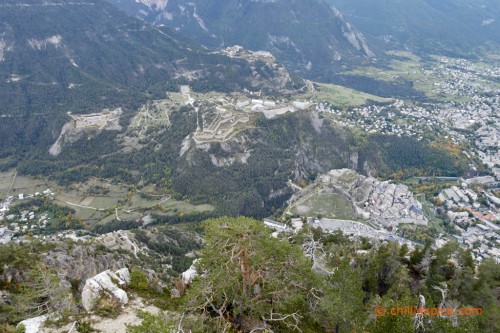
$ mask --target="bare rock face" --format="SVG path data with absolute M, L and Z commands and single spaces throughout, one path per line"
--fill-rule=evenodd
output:
M 125 286 L 128 282 L 122 278 L 130 280 L 129 270 L 126 267 L 114 273 L 109 270 L 107 270 L 87 280 L 82 292 L 82 304 L 86 311 L 92 311 L 100 298 L 104 296 L 111 297 L 119 301 L 123 305 L 128 304 L 128 298 L 127 293 L 119 287 Z
M 22 270 L 14 267 L 4 267 L 4 271 L 3 272 L 0 276 L 0 281 L 2 281 L 5 285 L 10 286 L 10 284 L 14 284 L 15 285 L 19 284 L 26 279 L 26 275 Z
M 18 327 L 22 326 L 21 325 L 25 327 L 25 333 L 37 333 L 41 332 L 43 325 L 48 318 L 47 314 L 42 316 L 27 319 L 22 321 L 18 324 Z
M 71 250 L 59 249 L 55 251 L 52 251 L 42 256 L 43 262 L 48 266 L 53 268 L 69 281 L 78 281 L 81 287 L 86 281 L 88 279 L 108 269 L 112 271 L 118 270 L 125 267 L 125 261 L 121 259 L 115 259 L 112 253 L 98 253 L 93 247 L 77 246 Z
M 127 268 L 123 268 L 121 269 L 120 269 L 115 272 L 117 276 L 127 284 L 129 284 L 131 280 L 130 279 L 130 273 L 128 269 Z

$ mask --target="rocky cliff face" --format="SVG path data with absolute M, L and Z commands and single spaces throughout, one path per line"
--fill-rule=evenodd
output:
M 111 253 L 101 253 L 97 251 L 95 247 L 79 245 L 71 249 L 65 249 L 61 248 L 41 255 L 42 261 L 49 267 L 53 268 L 68 281 L 78 281 L 80 290 L 86 280 L 105 270 L 110 270 L 115 271 L 121 268 L 124 268 L 127 263 L 127 257 L 123 256 L 118 258 Z
M 444 53 L 455 55 L 466 56 L 478 52 L 480 48 L 492 43 L 500 44 L 500 23 L 498 19 L 500 12 L 500 3 L 496 0 L 479 0 L 475 1 L 463 0 L 442 0 L 438 1 L 420 0 L 381 0 L 377 1 L 367 0 L 326 0 L 343 12 L 345 17 L 349 20 L 371 40 L 383 41 L 390 48 L 399 48 L 435 54 Z

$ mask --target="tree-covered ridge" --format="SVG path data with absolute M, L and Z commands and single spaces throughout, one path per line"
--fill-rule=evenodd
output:
M 287 181 L 310 183 L 319 174 L 338 168 L 353 168 L 363 175 L 368 173 L 381 177 L 388 178 L 396 176 L 400 179 L 423 174 L 448 175 L 459 176 L 467 172 L 468 166 L 463 155 L 456 156 L 439 147 L 424 141 L 394 136 L 370 135 L 360 138 L 348 129 L 338 127 L 327 119 L 321 120 L 322 125 L 319 131 L 314 127 L 315 117 L 312 111 L 297 112 L 272 119 L 257 115 L 233 143 L 211 143 L 199 149 L 194 147 L 182 157 L 178 155 L 186 138 L 197 129 L 197 114 L 191 106 L 184 106 L 171 110 L 170 119 L 174 125 L 165 130 L 150 130 L 140 149 L 124 151 L 121 143 L 114 139 L 114 134 L 105 131 L 67 146 L 56 159 L 41 151 L 19 162 L 18 171 L 24 174 L 47 176 L 65 185 L 83 182 L 92 177 L 110 179 L 135 187 L 154 186 L 159 193 L 167 193 L 179 200 L 189 200 L 195 204 L 209 203 L 216 207 L 215 215 L 266 217 L 280 210 L 293 192 Z M 215 165 L 213 160 L 232 156 L 241 151 L 250 152 L 246 163 L 236 162 L 229 165 Z
M 92 177 L 109 179 L 139 188 L 150 185 L 155 187 L 158 193 L 167 193 L 179 200 L 188 200 L 195 204 L 209 203 L 217 208 L 213 215 L 265 217 L 280 211 L 293 192 L 287 184 L 289 180 L 305 184 L 314 181 L 317 175 L 333 169 L 352 168 L 363 174 L 370 174 L 378 177 L 403 179 L 418 175 L 461 176 L 469 170 L 465 154 L 454 155 L 441 145 L 404 137 L 381 135 L 366 135 L 360 139 L 353 131 L 337 126 L 327 119 L 320 120 L 322 124 L 319 131 L 314 127 L 315 117 L 312 111 L 291 113 L 272 119 L 256 116 L 248 127 L 237 136 L 235 142 L 223 144 L 215 142 L 199 149 L 194 147 L 182 157 L 178 155 L 187 136 L 196 131 L 197 114 L 191 106 L 182 106 L 171 110 L 170 119 L 174 125 L 166 129 L 150 130 L 140 149 L 123 150 L 123 146 L 113 133 L 105 131 L 67 146 L 56 159 L 42 150 L 19 162 L 18 169 L 20 173 L 48 177 L 64 185 L 83 182 Z M 215 165 L 213 159 L 230 157 L 241 151 L 250 152 L 246 163 L 236 162 L 229 165 Z
M 148 256 L 142 251 L 136 259 L 128 250 L 111 250 L 94 242 L 46 242 L 30 241 L 20 244 L 0 247 L 0 287 L 3 297 L 0 307 L 0 328 L 7 328 L 23 319 L 40 314 L 57 313 L 63 321 L 78 321 L 81 326 L 89 319 L 79 306 L 81 289 L 86 278 L 108 268 L 128 266 L 131 271 L 131 281 L 127 293 L 168 311 L 154 315 L 142 314 L 142 325 L 128 328 L 129 332 L 275 332 L 437 332 L 495 332 L 499 331 L 500 297 L 500 265 L 491 259 L 475 265 L 469 253 L 452 242 L 436 250 L 428 245 L 410 249 L 405 245 L 347 237 L 339 232 L 328 234 L 306 227 L 297 234 L 285 234 L 274 238 L 261 221 L 243 217 L 235 218 L 223 217 L 202 222 L 204 240 L 195 265 L 198 275 L 191 281 L 174 277 L 190 263 L 176 263 L 174 259 L 189 259 L 183 254 L 201 248 L 199 239 L 173 227 L 151 228 L 134 231 L 135 239 L 148 247 Z M 426 308 L 474 308 L 482 311 L 470 316 L 424 317 L 417 323 L 414 315 L 391 315 L 391 308 L 417 307 L 422 305 Z M 95 311 L 100 317 L 115 316 L 121 311 L 110 301 L 101 304 Z M 170 291 L 174 286 L 181 295 L 181 299 L 171 298 Z M 80 275 L 79 260 L 84 267 L 85 278 Z M 164 267 L 177 267 L 175 272 Z M 91 273 L 95 264 L 98 271 Z M 66 261 L 70 257 L 78 262 Z M 388 311 L 381 314 L 380 307 Z

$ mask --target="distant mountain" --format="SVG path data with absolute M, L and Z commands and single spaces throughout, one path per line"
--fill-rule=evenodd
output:
M 261 0 L 257 1 L 229 0 L 107 0 L 122 9 L 150 23 L 171 27 L 183 34 L 209 47 L 223 47 L 237 44 L 251 50 L 266 50 L 274 54 L 280 62 L 284 63 L 288 69 L 310 78 L 327 81 L 335 69 L 374 57 L 375 53 L 353 26 L 343 18 L 340 12 L 322 0 Z
M 57 137 L 64 123 L 68 121 L 67 112 L 75 114 L 98 112 L 105 108 L 123 107 L 125 120 L 140 105 L 149 99 L 165 96 L 167 90 L 178 90 L 178 84 L 190 84 L 194 90 L 208 90 L 229 91 L 247 89 L 268 89 L 272 91 L 281 88 L 288 83 L 288 79 L 273 80 L 275 74 L 281 71 L 278 65 L 252 64 L 244 59 L 226 56 L 220 53 L 210 52 L 187 41 L 169 29 L 153 27 L 116 10 L 112 5 L 100 0 L 80 0 L 76 2 L 67 0 L 32 0 L 24 2 L 9 0 L 0 2 L 0 162 L 16 163 L 6 156 L 20 156 L 22 151 L 29 151 L 35 146 L 48 147 Z
M 500 1 L 495 0 L 379 0 L 327 0 L 333 5 L 337 7 L 368 39 L 372 38 L 385 41 L 391 47 L 403 48 L 430 53 L 443 53 L 451 55 L 469 55 L 477 51 L 479 47 L 494 43 L 500 46 Z

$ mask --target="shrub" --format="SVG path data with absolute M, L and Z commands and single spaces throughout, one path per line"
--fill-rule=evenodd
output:
M 131 281 L 129 286 L 132 290 L 139 291 L 144 291 L 148 290 L 149 286 L 149 281 L 145 273 L 137 269 L 133 269 L 130 276 L 130 281 Z

